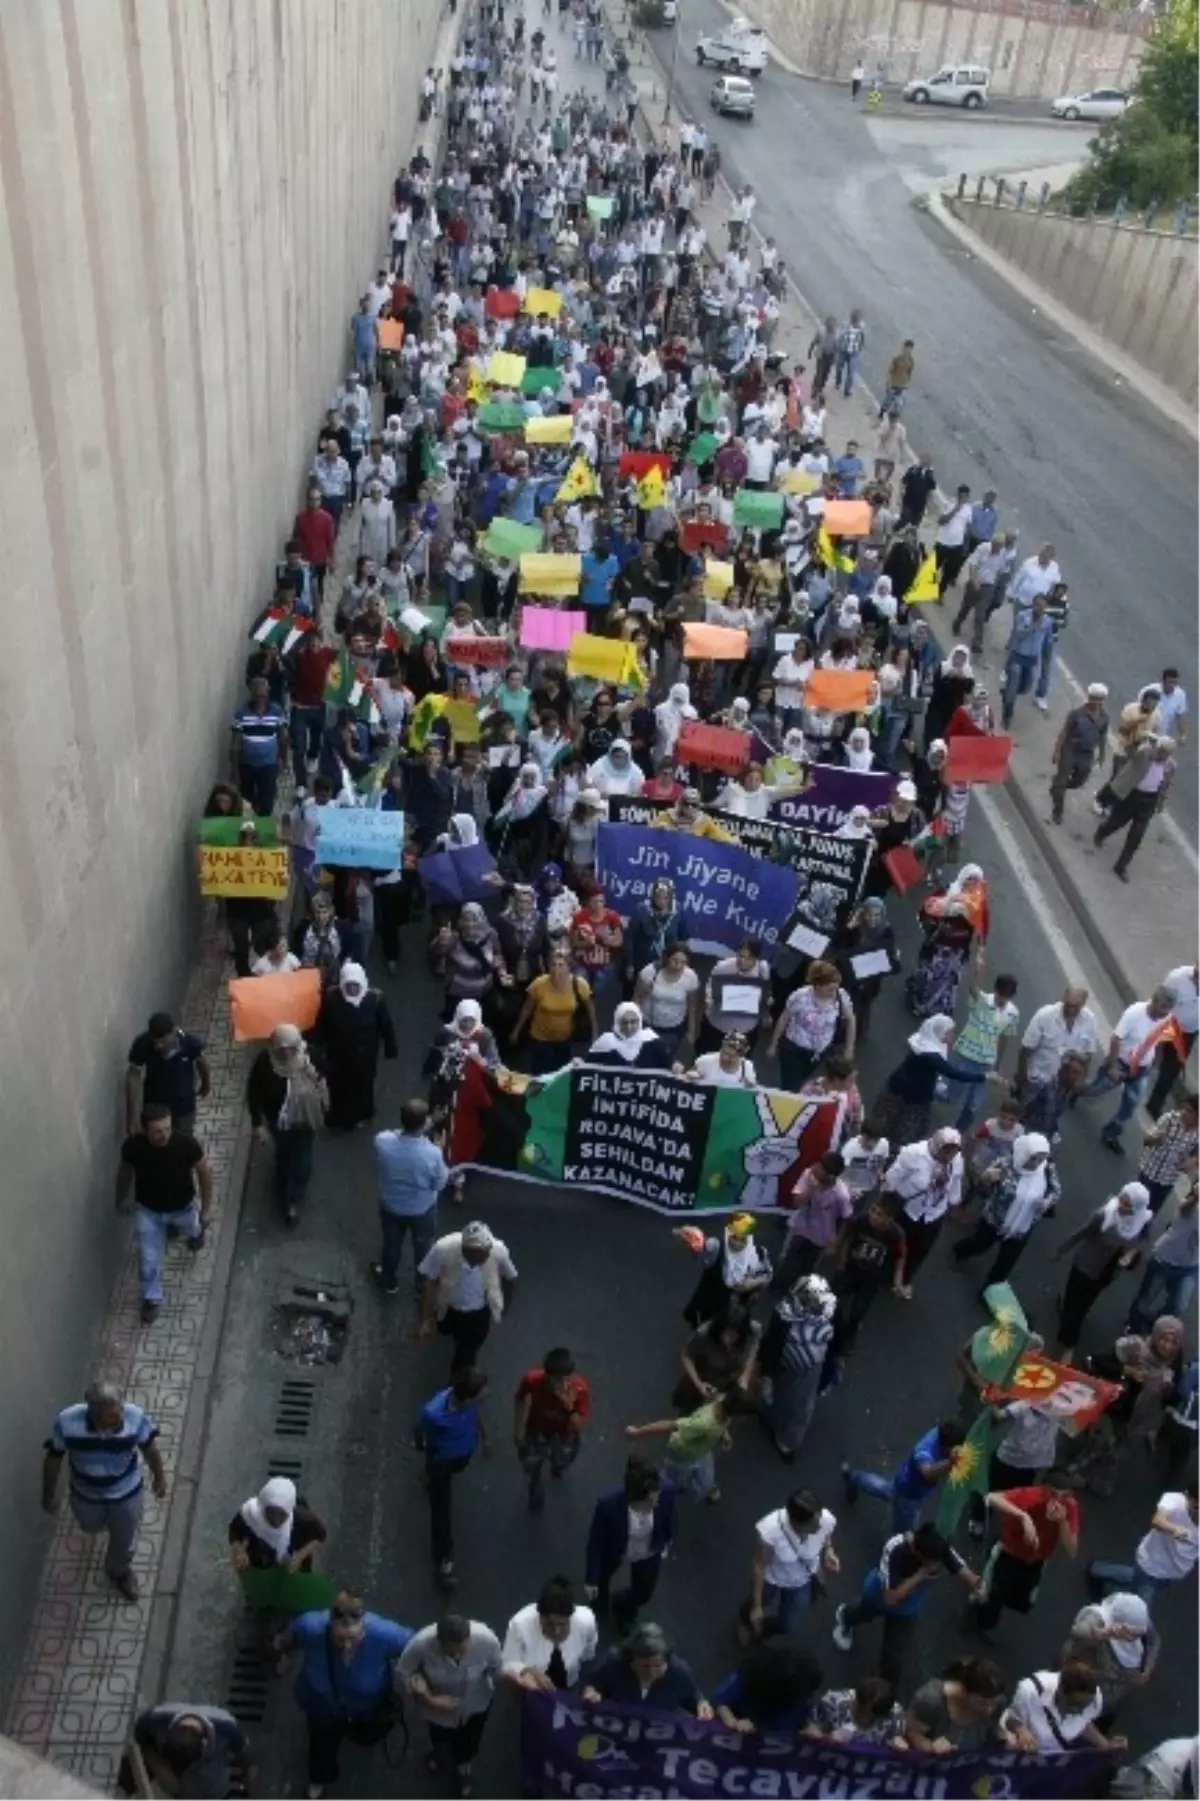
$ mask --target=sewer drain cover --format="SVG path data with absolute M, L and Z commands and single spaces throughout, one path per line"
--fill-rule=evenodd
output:
M 288 1306 L 276 1310 L 273 1331 L 274 1348 L 283 1357 L 309 1367 L 337 1363 L 344 1353 L 349 1329 L 348 1309 L 344 1319 L 323 1311 L 301 1311 Z

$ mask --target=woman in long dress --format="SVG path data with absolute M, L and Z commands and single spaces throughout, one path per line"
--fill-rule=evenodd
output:
M 338 986 L 325 991 L 315 1037 L 323 1050 L 330 1099 L 327 1122 L 332 1129 L 351 1129 L 375 1117 L 374 1087 L 380 1047 L 389 1060 L 399 1056 L 396 1035 L 384 995 L 369 987 L 364 969 L 356 963 L 346 962 L 339 972 Z
M 822 1389 L 827 1358 L 834 1346 L 838 1304 L 832 1286 L 820 1276 L 803 1276 L 790 1292 L 780 1299 L 765 1330 L 759 1356 L 759 1368 L 769 1389 L 764 1394 L 764 1419 L 780 1457 L 790 1464 L 803 1443 Z
M 921 1020 L 936 1014 L 954 1014 L 960 983 L 977 937 L 986 938 L 987 912 L 986 885 L 982 869 L 976 864 L 967 864 L 943 896 L 930 896 L 922 905 L 919 919 L 925 937 L 915 969 L 905 985 L 910 1011 Z

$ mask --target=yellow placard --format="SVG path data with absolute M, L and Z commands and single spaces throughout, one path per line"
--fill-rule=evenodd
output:
M 569 444 L 574 426 L 573 417 L 569 414 L 560 414 L 555 416 L 530 418 L 525 425 L 525 441 L 532 444 Z
M 495 351 L 490 357 L 485 373 L 486 379 L 490 384 L 506 388 L 519 389 L 526 369 L 526 358 L 511 352 Z
M 721 600 L 733 588 L 735 572 L 732 564 L 710 558 L 706 564 L 702 590 L 705 597 Z
M 805 471 L 797 470 L 784 473 L 780 478 L 777 485 L 785 493 L 795 496 L 804 496 L 816 492 L 821 484 L 821 478 L 817 475 Z
M 568 651 L 567 670 L 569 677 L 587 677 L 605 682 L 619 683 L 627 679 L 633 648 L 625 641 L 605 638 L 585 633 L 578 633 L 573 637 Z
M 522 309 L 525 313 L 533 315 L 544 314 L 557 318 L 561 312 L 563 304 L 563 297 L 555 291 L 543 288 L 529 288 L 526 292 Z
M 281 899 L 288 893 L 289 859 L 286 848 L 266 848 L 259 846 L 233 846 L 199 845 L 197 849 L 200 890 L 201 894 L 222 897 Z
M 576 554 L 526 553 L 520 557 L 519 593 L 559 597 L 571 596 L 578 592 L 581 579 L 581 557 Z

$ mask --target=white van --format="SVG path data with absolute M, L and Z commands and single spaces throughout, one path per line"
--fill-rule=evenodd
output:
M 700 39 L 697 46 L 697 60 L 700 66 L 710 65 L 736 74 L 753 75 L 761 73 L 766 67 L 768 59 L 766 35 L 743 18 L 737 16 L 719 33 Z
M 960 107 L 973 110 L 982 107 L 987 101 L 990 82 L 990 70 L 979 64 L 944 65 L 934 76 L 909 80 L 903 91 L 904 100 L 917 104 L 931 104 Z

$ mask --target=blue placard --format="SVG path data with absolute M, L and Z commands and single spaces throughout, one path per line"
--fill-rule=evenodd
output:
M 597 833 L 597 864 L 608 903 L 624 918 L 628 918 L 658 880 L 669 879 L 673 884 L 689 940 L 701 943 L 711 941 L 736 948 L 746 937 L 757 937 L 772 950 L 797 903 L 800 881 L 796 870 L 771 863 L 735 844 L 725 844 L 679 831 L 601 823 Z
M 399 866 L 404 838 L 404 812 L 370 808 L 329 805 L 317 810 L 318 829 L 314 849 L 315 862 L 323 865 L 386 870 L 394 870 Z

